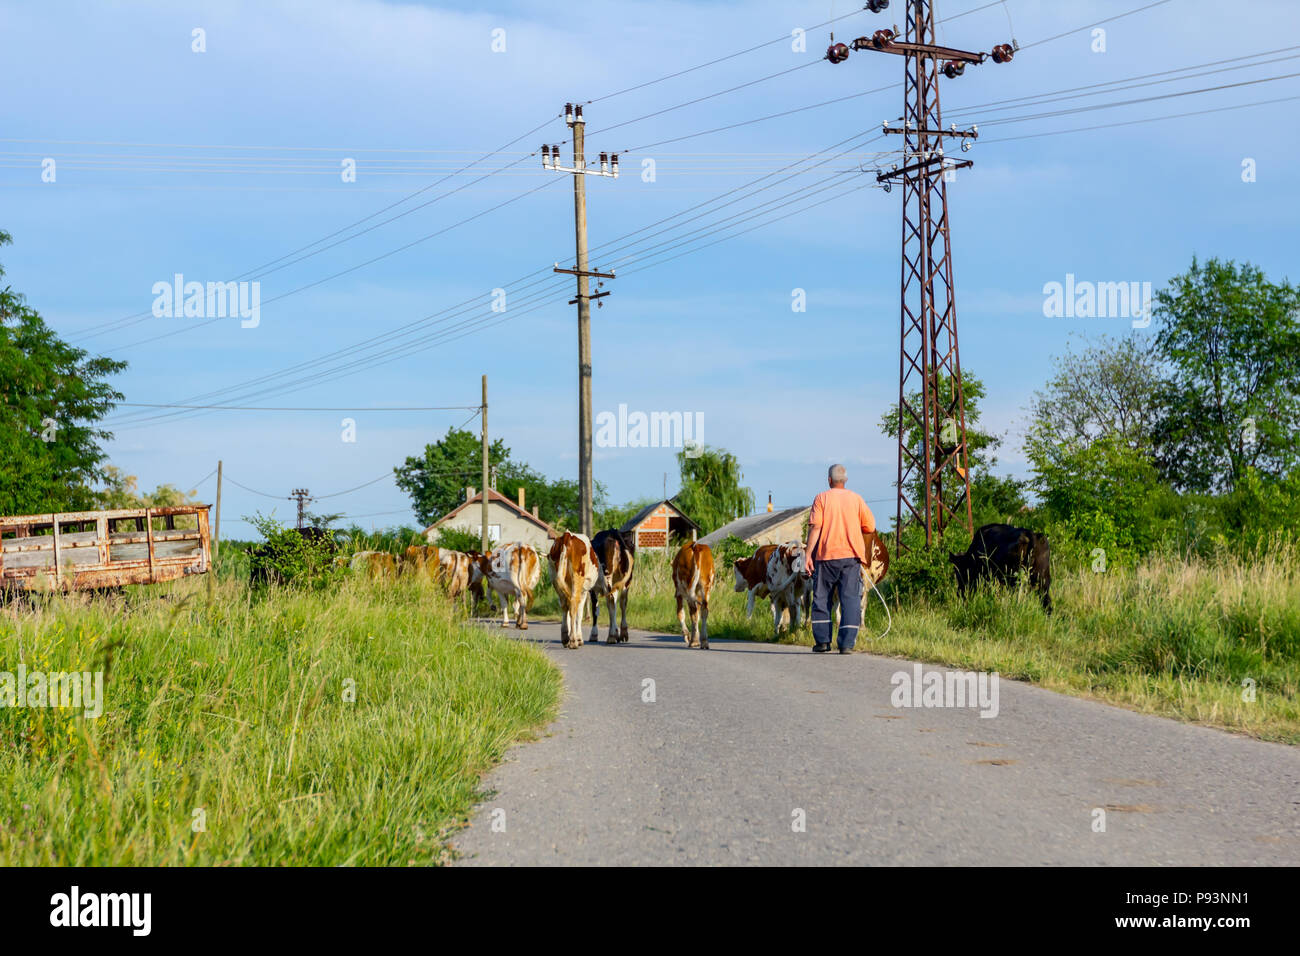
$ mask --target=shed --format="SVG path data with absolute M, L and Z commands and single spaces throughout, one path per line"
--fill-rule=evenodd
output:
M 524 488 L 520 488 L 517 502 L 493 489 L 488 489 L 489 541 L 494 544 L 517 541 L 533 546 L 543 553 L 549 549 L 550 541 L 561 533 L 540 517 L 536 505 L 531 511 L 527 511 Z M 471 487 L 466 489 L 466 500 L 424 530 L 426 540 L 433 541 L 442 527 L 467 531 L 481 537 L 482 520 L 481 515 L 482 494 Z
M 803 537 L 803 523 L 810 514 L 810 505 L 757 514 L 737 519 L 701 538 L 700 542 L 715 547 L 729 536 L 735 536 L 756 547 L 766 544 L 780 544 Z
M 634 535 L 634 544 L 637 549 L 667 549 L 674 538 L 684 540 L 695 540 L 702 529 L 675 506 L 671 500 L 662 500 L 648 505 L 621 526 L 622 532 Z

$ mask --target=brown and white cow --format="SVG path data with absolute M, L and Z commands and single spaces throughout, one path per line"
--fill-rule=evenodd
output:
M 436 553 L 436 578 L 445 588 L 450 599 L 454 602 L 468 590 L 471 573 L 471 561 L 469 556 L 463 552 L 445 549 L 434 549 Z
M 471 612 L 476 612 L 479 604 L 486 600 L 490 611 L 495 612 L 496 606 L 496 593 L 487 584 L 487 577 L 490 572 L 492 551 L 485 554 L 477 551 L 466 552 L 470 559 L 470 574 L 468 590 Z
M 629 638 L 627 622 L 627 603 L 632 580 L 635 561 L 635 546 L 632 536 L 613 529 L 598 532 L 591 541 L 600 566 L 600 573 L 591 593 L 591 606 L 593 621 L 589 639 L 593 643 L 598 643 L 598 616 L 600 596 L 605 596 L 609 619 L 607 643 L 627 642 Z M 616 618 L 621 605 L 621 620 L 616 631 Z
M 384 551 L 360 551 L 352 555 L 348 562 L 351 571 L 364 571 L 370 579 L 390 579 L 396 577 L 397 571 L 397 560 L 394 554 Z
M 868 603 L 868 593 L 873 585 L 878 585 L 888 572 L 890 558 L 888 549 L 882 536 L 877 532 L 864 533 L 864 541 L 868 558 L 866 563 L 861 564 L 862 592 L 860 620 L 860 626 L 864 626 L 866 609 Z M 838 618 L 838 608 L 834 612 Z
M 800 609 L 812 589 L 811 578 L 805 571 L 805 548 L 801 542 L 793 541 L 779 546 L 772 553 L 768 562 L 765 581 L 771 602 L 774 625 L 774 639 L 779 636 L 783 619 L 788 611 L 791 632 L 798 628 L 800 619 Z
M 548 556 L 552 573 L 552 580 L 564 615 L 561 625 L 561 639 L 565 648 L 578 648 L 584 643 L 581 635 L 587 597 L 596 582 L 600 572 L 598 559 L 589 539 L 581 533 L 565 532 L 554 541 Z
M 746 608 L 747 619 L 752 617 L 755 599 L 769 596 L 766 581 L 768 560 L 779 546 L 775 544 L 761 545 L 750 557 L 737 559 L 732 563 L 735 576 L 735 593 L 748 592 Z
M 540 560 L 536 549 L 520 542 L 510 542 L 479 558 L 479 567 L 484 573 L 482 580 L 492 592 L 499 596 L 502 607 L 502 627 L 508 627 L 508 610 L 511 599 L 516 602 L 516 624 L 519 630 L 528 629 L 527 610 L 531 607 L 535 590 L 541 574 Z
M 695 542 L 684 544 L 674 557 L 672 564 L 672 574 L 676 599 L 677 615 L 685 641 L 689 647 L 709 648 L 707 633 L 708 601 L 715 574 L 713 554 L 709 546 Z M 684 606 L 690 611 L 691 629 L 687 627 Z
M 413 574 L 434 579 L 438 566 L 438 558 L 439 550 L 436 546 L 412 545 L 405 549 L 400 561 L 399 570 L 401 574 Z

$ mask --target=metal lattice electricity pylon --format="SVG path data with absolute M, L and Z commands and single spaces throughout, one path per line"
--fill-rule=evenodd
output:
M 964 152 L 978 136 L 978 127 L 942 129 L 938 77 L 960 77 L 968 64 L 979 65 L 989 58 L 1003 64 L 1014 56 L 1015 43 L 995 46 L 990 55 L 935 45 L 934 0 L 908 0 L 904 33 L 900 40 L 897 27 L 854 39 L 852 49 L 898 54 L 905 60 L 905 96 L 901 126 L 884 125 L 884 132 L 904 136 L 902 164 L 876 175 L 887 190 L 898 181 L 903 192 L 896 548 L 902 550 L 904 520 L 923 524 L 927 548 L 956 520 L 973 532 L 964 396 L 962 385 L 946 182 L 957 170 L 973 164 L 944 157 L 944 137 L 958 139 Z M 833 63 L 843 62 L 851 52 L 845 44 L 832 44 L 826 56 Z M 877 13 L 889 6 L 887 0 L 871 0 L 866 8 Z M 924 438 L 919 444 L 908 436 L 917 432 Z

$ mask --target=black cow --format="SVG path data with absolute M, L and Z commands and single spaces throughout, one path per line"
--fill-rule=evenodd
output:
M 614 528 L 597 533 L 592 539 L 592 546 L 597 556 L 600 572 L 595 586 L 590 593 L 592 612 L 592 626 L 589 639 L 592 643 L 598 643 L 598 612 L 600 595 L 604 596 L 608 605 L 609 623 L 607 643 L 627 642 L 629 638 L 627 623 L 627 604 L 635 562 L 635 543 L 632 536 Z M 621 622 L 616 622 L 616 614 L 621 604 Z
M 989 577 L 1002 583 L 1012 583 L 1021 569 L 1028 571 L 1030 584 L 1038 591 L 1044 610 L 1050 615 L 1052 608 L 1050 593 L 1050 552 L 1048 538 L 1040 533 L 1004 524 L 987 524 L 976 531 L 971 545 L 964 554 L 949 553 L 949 559 L 954 565 L 959 593 L 965 596 L 982 578 Z

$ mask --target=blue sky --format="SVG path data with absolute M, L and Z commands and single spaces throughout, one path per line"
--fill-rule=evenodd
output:
M 576 328 L 567 285 L 531 311 L 509 280 L 573 260 L 572 181 L 524 154 L 569 137 L 559 113 L 566 101 L 587 101 L 588 151 L 623 150 L 623 176 L 587 181 L 593 249 L 844 140 L 859 147 L 796 179 L 650 239 L 649 246 L 840 173 L 834 188 L 769 213 L 796 215 L 645 270 L 628 261 L 593 319 L 594 409 L 701 412 L 707 441 L 736 452 L 759 502 L 807 503 L 832 460 L 849 464 L 850 484 L 870 500 L 890 498 L 897 451 L 875 424 L 897 394 L 900 195 L 866 187 L 874 151 L 898 147 L 868 135 L 901 114 L 901 59 L 863 52 L 836 66 L 821 61 L 830 28 L 811 29 L 859 3 L 398 4 L 373 0 L 51 3 L 0 3 L 0 80 L 6 92 L 0 164 L 0 224 L 15 240 L 2 254 L 8 278 L 65 338 L 131 363 L 117 383 L 130 403 L 176 402 L 280 371 L 473 299 L 472 311 L 442 321 L 502 320 L 354 375 L 325 381 L 309 366 L 302 387 L 237 403 L 268 406 L 475 405 L 484 371 L 491 383 L 491 433 L 549 476 L 576 476 Z M 1000 469 L 1021 475 L 1024 408 L 1073 334 L 1151 335 L 1122 319 L 1045 318 L 1042 286 L 1072 273 L 1084 280 L 1164 282 L 1198 255 L 1251 260 L 1280 280 L 1296 256 L 1296 101 L 1242 105 L 1300 95 L 1300 77 L 1012 124 L 995 120 L 1300 72 L 1294 49 L 1247 68 L 1037 106 L 985 104 L 1278 50 L 1300 32 L 1300 7 L 1284 0 L 1253 0 L 1227 11 L 1213 0 L 1175 0 L 1107 24 L 1103 53 L 1089 30 L 1033 46 L 1034 42 L 1144 5 L 1144 0 L 1015 0 L 973 13 L 982 0 L 938 0 L 941 42 L 979 50 L 1015 37 L 1024 48 L 1011 65 L 980 65 L 942 86 L 945 117 L 981 124 L 981 141 L 949 190 L 963 366 L 988 382 L 983 424 L 1007 436 Z M 471 412 L 202 412 L 141 424 L 122 408 L 109 457 L 149 488 L 162 481 L 189 487 L 224 458 L 227 475 L 249 488 L 281 496 L 298 486 L 325 495 L 370 482 Z M 261 324 L 159 317 L 98 327 L 151 309 L 156 281 L 231 279 L 373 214 L 544 124 L 506 150 L 364 224 L 364 228 L 463 186 L 458 192 L 261 278 Z M 598 449 L 595 474 L 617 502 L 676 489 L 671 449 Z M 404 496 L 388 479 L 319 503 L 380 525 L 412 520 Z M 223 533 L 248 535 L 240 516 L 293 506 L 226 486 Z M 777 38 L 808 28 L 806 53 L 785 40 L 629 93 L 624 89 Z M 900 19 L 894 11 L 852 14 L 834 25 L 844 41 Z M 1012 141 L 1009 137 L 1238 106 L 1205 115 Z M 679 104 L 806 64 L 798 70 L 678 109 Z M 538 187 L 537 191 L 433 238 L 419 239 Z M 789 109 L 790 115 L 705 135 L 690 135 Z M 506 288 L 506 312 L 491 313 L 491 289 Z M 356 418 L 356 442 L 341 441 L 342 418 Z M 815 108 L 811 104 L 882 87 L 890 89 Z M 338 175 L 344 158 L 357 160 L 355 183 Z M 806 290 L 807 312 L 791 311 L 793 289 Z M 55 159 L 56 181 L 41 182 L 43 159 Z M 1242 182 L 1243 160 L 1255 160 L 1256 182 Z M 193 29 L 203 29 L 207 51 L 193 52 Z M 642 179 L 644 159 L 656 160 L 655 181 Z

